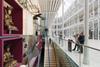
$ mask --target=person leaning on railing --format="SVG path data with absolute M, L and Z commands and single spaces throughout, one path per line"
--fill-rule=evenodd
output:
M 75 41 L 75 46 L 73 50 L 74 51 L 75 51 L 77 47 L 77 51 L 79 51 L 79 41 L 78 40 L 79 34 L 75 34 L 77 35 L 74 35 Z M 74 42 L 74 41 L 73 40 L 73 42 Z

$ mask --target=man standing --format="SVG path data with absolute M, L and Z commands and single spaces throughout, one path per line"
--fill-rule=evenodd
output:
M 78 38 L 79 44 L 80 45 L 79 48 L 80 49 L 79 53 L 83 53 L 83 47 L 85 39 L 85 37 L 83 33 L 84 32 L 81 32 Z

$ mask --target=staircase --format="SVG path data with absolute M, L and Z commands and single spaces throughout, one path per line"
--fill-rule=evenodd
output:
M 50 44 L 46 47 L 45 48 L 45 54 L 44 58 L 45 56 L 44 61 L 44 67 L 57 67 L 57 62 L 56 57 L 52 44 Z
M 59 67 L 79 67 L 67 54 L 59 47 L 58 47 L 56 43 L 54 43 L 54 47 L 57 55 L 55 56 L 57 56 L 59 60 L 58 59 L 59 63 Z
M 53 44 L 47 44 L 49 45 L 45 46 L 45 50 L 44 63 L 44 67 L 80 67 L 68 56 L 65 52 L 64 53 L 62 49 L 61 51 L 61 48 L 56 45 L 58 44 L 54 43 L 51 43 Z

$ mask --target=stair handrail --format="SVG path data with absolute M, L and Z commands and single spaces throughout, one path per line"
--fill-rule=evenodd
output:
M 92 50 L 100 51 L 100 49 L 89 46 L 85 45 L 81 45 L 87 48 L 94 49 Z M 69 40 L 62 38 L 61 38 L 60 39 L 67 41 Z M 73 41 L 74 45 L 75 44 L 77 43 Z M 55 37 L 58 38 L 60 37 Z M 78 45 L 80 45 L 79 43 Z

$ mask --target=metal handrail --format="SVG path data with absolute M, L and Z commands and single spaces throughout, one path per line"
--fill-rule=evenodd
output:
M 49 44 L 48 44 L 48 40 L 47 40 L 47 49 L 48 49 L 48 62 L 49 62 L 49 67 L 50 67 L 50 51 L 49 51 Z M 48 38 L 47 38 L 48 39 Z
M 56 67 L 59 67 L 59 65 L 57 65 L 57 59 L 56 50 L 53 43 L 52 44 L 52 48 L 53 46 L 55 56 L 56 62 Z
M 89 48 L 90 48 L 97 51 L 100 51 L 100 49 L 99 49 L 92 47 L 84 45 L 82 46 Z
M 83 46 L 94 50 L 99 51 L 100 51 L 100 49 L 99 49 L 92 47 L 85 45 L 81 45 Z M 61 38 L 60 39 L 67 41 L 69 40 Z M 75 44 L 77 43 L 73 41 L 74 45 Z M 57 36 L 57 38 L 58 38 L 58 37 Z M 80 44 L 79 43 L 79 45 L 80 45 Z

